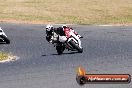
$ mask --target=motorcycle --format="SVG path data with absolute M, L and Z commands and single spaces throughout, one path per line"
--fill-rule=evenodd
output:
M 62 54 L 65 49 L 68 49 L 69 52 L 69 50 L 74 51 L 78 51 L 80 53 L 84 52 L 83 51 L 83 49 L 81 45 L 81 41 L 80 38 L 83 38 L 76 35 L 75 34 L 71 29 L 67 28 L 65 28 L 64 31 L 66 36 L 60 36 L 55 33 L 54 31 L 53 34 L 53 35 L 51 39 L 52 40 L 54 41 L 55 39 L 55 41 L 58 40 L 60 40 L 58 42 L 54 43 L 54 45 L 56 48 L 58 55 Z
M 6 34 L 4 32 L 0 26 L 0 43 L 3 43 L 10 44 L 10 40 L 8 39 Z

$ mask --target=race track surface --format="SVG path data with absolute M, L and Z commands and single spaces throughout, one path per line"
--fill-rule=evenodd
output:
M 45 40 L 45 25 L 20 24 L 1 23 L 0 25 L 4 30 L 7 35 L 11 41 L 11 44 L 7 45 L 0 44 L 0 51 L 11 53 L 19 57 L 17 61 L 5 63 L 0 63 L 0 88 L 132 88 L 132 84 L 89 84 L 82 86 L 78 85 L 75 78 L 76 76 L 76 71 L 78 66 L 82 66 L 86 69 L 87 73 L 102 74 L 112 73 L 115 74 L 128 74 L 132 75 L 132 26 L 120 26 L 116 27 L 112 26 L 87 26 L 71 25 L 79 34 L 85 36 L 82 40 L 82 44 L 84 49 L 84 53 L 74 53 L 66 50 L 63 55 L 57 55 L 55 48 Z

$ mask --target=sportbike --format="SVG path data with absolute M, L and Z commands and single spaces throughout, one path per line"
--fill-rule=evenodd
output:
M 63 42 L 63 39 L 65 40 L 65 38 L 63 38 L 64 37 L 64 36 L 61 38 L 62 37 L 56 34 L 58 33 L 53 32 L 53 35 L 51 39 L 54 41 L 55 40 L 59 39 L 59 41 L 54 43 L 54 45 L 56 48 L 57 52 L 59 55 L 62 54 L 65 49 L 68 49 L 69 52 L 69 50 L 74 51 L 78 51 L 80 53 L 84 52 L 83 51 L 83 49 L 81 45 L 81 40 L 79 39 L 84 37 L 80 37 L 75 34 L 71 29 L 67 28 L 65 28 L 64 30 L 66 37 L 65 35 L 66 39 L 67 40 Z

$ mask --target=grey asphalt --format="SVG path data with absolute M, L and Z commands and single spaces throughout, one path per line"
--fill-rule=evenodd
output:
M 102 74 L 128 74 L 132 75 L 132 26 L 93 26 L 83 25 L 85 26 L 79 25 L 71 25 L 79 34 L 85 36 L 82 40 L 82 44 L 84 49 L 84 53 L 74 53 L 69 51 L 65 51 L 63 55 L 57 55 L 55 48 L 45 40 L 45 25 L 22 24 L 0 23 L 0 25 L 4 30 L 7 35 L 10 39 L 12 44 L 6 45 L 1 44 L 0 47 L 0 51 L 11 53 L 19 57 L 18 61 L 4 63 L 0 63 L 0 88 L 132 88 L 132 83 L 126 84 L 87 84 L 83 86 L 78 85 L 75 79 L 76 75 L 77 67 L 81 66 L 85 69 L 87 73 Z M 54 26 L 57 27 L 57 25 Z

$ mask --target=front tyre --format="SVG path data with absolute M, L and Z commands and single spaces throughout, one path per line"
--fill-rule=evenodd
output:
M 72 39 L 70 42 L 69 40 L 69 44 L 74 48 L 77 49 L 78 52 L 81 53 L 83 52 L 83 48 L 80 48 L 79 45 L 77 45 Z

